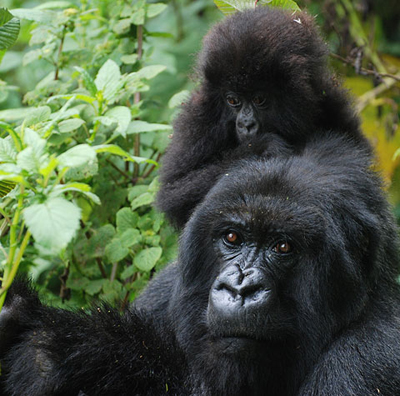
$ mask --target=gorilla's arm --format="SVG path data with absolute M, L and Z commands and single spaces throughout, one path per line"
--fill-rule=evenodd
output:
M 165 213 L 170 221 L 179 229 L 183 228 L 197 204 L 201 202 L 213 185 L 215 185 L 220 176 L 229 168 L 241 159 L 259 156 L 266 158 L 278 156 L 283 157 L 293 153 L 291 146 L 281 137 L 273 133 L 255 136 L 248 139 L 235 149 L 225 151 L 219 154 L 221 158 L 214 158 L 213 162 L 207 163 L 203 157 L 203 162 L 201 168 L 196 168 L 193 161 L 193 166 L 181 156 L 177 157 L 170 152 L 165 156 L 162 169 L 161 186 L 157 199 L 157 205 L 161 211 Z M 198 152 L 192 151 L 191 162 L 194 156 L 198 156 L 201 151 Z
M 400 361 L 400 347 L 398 337 L 399 331 L 389 315 L 399 316 L 399 312 L 388 312 L 388 307 L 381 306 L 380 312 L 376 311 L 370 314 L 367 323 L 363 322 L 355 326 L 341 335 L 320 358 L 318 362 L 308 377 L 303 381 L 303 385 L 298 395 L 303 396 L 326 395 L 338 395 L 342 396 L 349 395 L 361 396 L 368 395 L 399 395 L 400 384 L 399 373 Z
M 0 327 L 2 331 L 0 339 L 3 393 L 9 395 L 29 396 L 58 395 L 76 395 L 80 392 L 90 395 L 146 395 L 177 394 L 185 394 L 184 389 L 179 389 L 185 364 L 166 325 L 161 323 L 159 319 L 153 322 L 149 314 L 144 315 L 138 311 L 129 311 L 123 317 L 114 309 L 104 306 L 92 310 L 91 314 L 87 314 L 82 311 L 77 313 L 43 306 L 35 293 L 24 283 L 19 282 L 9 290 L 5 306 L 0 315 Z

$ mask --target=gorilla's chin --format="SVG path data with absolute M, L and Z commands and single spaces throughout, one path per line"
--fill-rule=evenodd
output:
M 218 355 L 223 355 L 227 357 L 255 360 L 263 356 L 263 351 L 265 347 L 265 342 L 252 338 L 244 336 L 227 336 L 225 337 L 221 337 L 213 340 L 213 346 L 215 350 Z

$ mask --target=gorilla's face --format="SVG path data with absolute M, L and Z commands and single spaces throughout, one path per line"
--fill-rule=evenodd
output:
M 358 315 L 366 299 L 367 287 L 367 271 L 362 262 L 366 255 L 373 256 L 374 252 L 367 253 L 370 238 L 367 217 L 360 211 L 366 211 L 363 203 L 358 202 L 359 207 L 353 207 L 353 199 L 366 200 L 344 174 L 323 168 L 308 160 L 292 158 L 285 161 L 277 159 L 266 161 L 245 161 L 235 168 L 235 173 L 228 172 L 211 192 L 189 222 L 182 237 L 180 255 L 181 277 L 176 296 L 178 300 L 178 338 L 188 348 L 209 349 L 213 355 L 231 357 L 244 356 L 253 359 L 265 359 L 271 346 L 290 345 L 294 349 L 312 338 L 320 346 Z

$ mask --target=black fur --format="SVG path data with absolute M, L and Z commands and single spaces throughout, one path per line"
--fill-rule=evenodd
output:
M 157 205 L 178 228 L 182 228 L 195 207 L 224 172 L 239 159 L 254 155 L 267 154 L 272 156 L 301 151 L 311 137 L 320 135 L 320 131 L 332 130 L 339 134 L 350 137 L 362 147 L 369 147 L 359 128 L 359 121 L 350 105 L 347 94 L 327 67 L 327 49 L 319 35 L 312 17 L 304 13 L 294 14 L 276 9 L 261 8 L 235 14 L 216 25 L 206 36 L 196 67 L 201 85 L 194 91 L 175 122 L 172 141 L 164 157 L 161 172 L 161 185 Z M 226 93 L 230 91 L 247 95 L 253 92 L 260 92 L 266 99 L 266 104 L 258 116 L 259 122 L 258 135 L 239 141 L 235 126 L 236 116 L 226 102 Z M 271 135 L 265 139 L 261 135 Z
M 398 242 L 397 230 L 378 177 L 367 164 L 370 154 L 353 142 L 326 136 L 325 143 L 310 141 L 303 153 L 286 158 L 248 159 L 239 162 L 221 178 L 194 212 L 181 237 L 179 260 L 159 274 L 137 301 L 136 307 L 122 317 L 105 306 L 88 315 L 43 307 L 31 293 L 11 291 L 6 300 L 6 310 L 0 313 L 1 330 L 12 329 L 13 337 L 0 337 L 0 345 L 8 395 L 75 395 L 80 391 L 87 395 L 162 395 L 167 382 L 170 390 L 167 394 L 209 396 L 275 395 L 284 396 L 400 395 L 400 320 Z M 261 280 L 271 294 L 265 302 L 249 301 L 251 308 L 232 309 L 232 300 L 226 299 L 226 312 L 212 310 L 213 292 L 224 290 L 223 281 L 227 264 L 243 269 L 262 272 Z M 286 255 L 273 248 L 281 240 L 289 241 L 293 250 Z M 242 236 L 241 243 L 230 246 L 225 237 L 232 230 Z

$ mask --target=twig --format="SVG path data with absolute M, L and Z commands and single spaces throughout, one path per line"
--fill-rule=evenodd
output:
M 363 74 L 368 75 L 379 76 L 383 78 L 386 77 L 394 79 L 398 81 L 400 81 L 399 75 L 395 75 L 387 73 L 382 73 L 374 70 L 368 69 L 361 67 L 360 70 Z M 352 66 L 356 69 L 355 62 L 356 61 L 348 59 L 336 54 L 332 53 L 331 52 L 330 56 Z
M 393 87 L 400 78 L 400 72 L 395 75 L 396 78 L 387 77 L 383 79 L 382 83 L 373 89 L 365 93 L 359 97 L 357 101 L 356 106 L 357 111 L 361 111 L 372 101 L 379 95 Z

